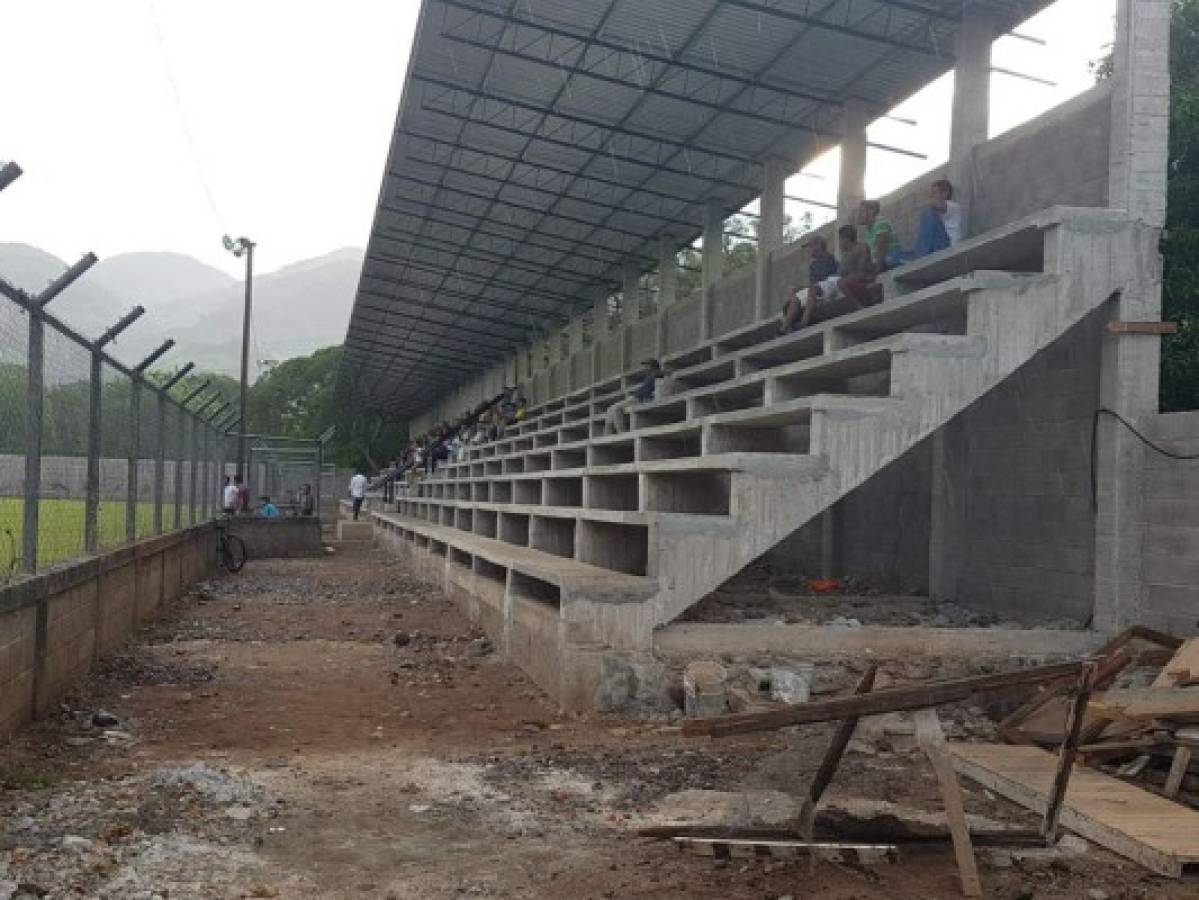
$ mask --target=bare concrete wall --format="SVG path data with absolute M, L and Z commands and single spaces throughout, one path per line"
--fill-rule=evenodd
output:
M 849 577 L 883 590 L 904 593 L 926 593 L 929 587 L 929 552 L 931 508 L 932 452 L 929 440 L 884 469 L 832 508 L 833 552 L 831 575 Z M 767 562 L 776 573 L 800 573 L 811 576 L 822 574 L 824 521 L 818 519 L 806 525 L 768 554 Z
M 160 606 L 209 573 L 213 560 L 211 526 L 204 525 L 140 542 L 119 550 L 70 564 L 37 576 L 26 578 L 0 589 L 0 740 L 6 739 L 32 717 L 48 709 L 66 690 L 84 678 L 97 659 L 121 646 L 138 625 L 159 612 Z
M 1199 633 L 1199 460 L 1176 460 L 1154 452 L 1146 452 L 1142 474 L 1143 496 L 1142 521 L 1145 526 L 1142 549 L 1141 591 L 1133 617 L 1137 620 L 1183 636 Z M 1146 435 L 1172 452 L 1187 455 L 1199 454 L 1199 411 L 1152 416 L 1138 424 Z
M 230 533 L 240 536 L 247 547 L 247 553 L 250 558 L 288 558 L 320 555 L 324 552 L 319 518 L 311 517 L 268 519 L 247 517 L 230 519 Z
M 961 460 L 947 474 L 956 484 L 963 515 L 952 527 L 957 533 L 958 566 L 956 599 L 969 605 L 1034 621 L 1069 618 L 1084 622 L 1091 616 L 1093 602 L 1095 529 L 1090 486 L 1092 420 L 1098 401 L 1102 320 L 1096 318 L 1068 334 L 961 416 Z

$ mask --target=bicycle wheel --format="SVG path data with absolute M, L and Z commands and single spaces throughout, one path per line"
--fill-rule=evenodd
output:
M 245 545 L 241 538 L 235 535 L 228 535 L 221 546 L 222 562 L 228 571 L 234 573 L 239 572 L 243 567 L 247 559 L 247 553 Z

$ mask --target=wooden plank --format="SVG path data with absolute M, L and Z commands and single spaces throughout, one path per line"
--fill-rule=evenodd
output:
M 1042 829 L 1044 835 L 1050 843 L 1056 843 L 1060 810 L 1074 766 L 1087 707 L 1098 672 L 1098 665 L 1094 662 L 1088 662 L 1084 666 L 1079 679 L 1077 690 L 1066 721 L 1064 738 L 1059 754 L 1058 764 L 1050 791 Z
M 771 712 L 734 715 L 691 720 L 683 725 L 684 736 L 723 736 L 776 729 L 793 725 L 807 724 L 926 708 L 969 699 L 978 694 L 1068 677 L 1077 677 L 1082 667 L 1081 661 L 1029 668 L 996 675 L 989 675 L 876 691 L 869 694 L 799 704 Z
M 1060 819 L 1062 826 L 1161 875 L 1178 879 L 1187 871 L 1199 871 L 1199 812 L 1087 767 L 1076 770 L 1069 784 Z M 1022 745 L 949 743 L 947 750 L 957 771 L 1035 813 L 1044 815 L 1056 767 L 1055 755 L 1036 747 Z
M 1096 713 L 1109 716 L 1114 719 L 1148 720 L 1157 718 L 1199 720 L 1199 689 L 1148 688 L 1144 689 L 1114 690 L 1095 695 L 1094 702 Z
M 940 787 L 959 871 L 963 894 L 968 897 L 982 897 L 982 892 L 959 784 L 952 764 L 945 750 L 945 739 L 936 711 L 932 709 L 923 709 L 915 712 L 916 740 L 932 765 Z
M 744 840 L 679 836 L 672 839 L 675 844 L 698 855 L 720 859 L 776 857 L 783 858 L 793 858 L 800 855 L 808 855 L 814 860 L 819 859 L 846 864 L 873 865 L 898 862 L 899 858 L 899 849 L 896 845 L 856 844 L 783 840 Z
M 1164 796 L 1171 798 L 1176 798 L 1191 761 L 1193 751 L 1189 746 L 1181 745 L 1176 748 L 1169 773 L 1164 788 Z
M 1065 732 L 1065 723 L 1068 718 L 1071 702 L 1067 695 L 1072 685 L 1067 682 L 1046 687 L 1036 696 L 1001 722 L 998 728 L 999 734 L 1009 743 L 1028 743 L 1059 744 Z M 1095 679 L 1096 688 L 1107 685 L 1122 671 L 1133 663 L 1133 658 L 1122 647 L 1114 649 L 1103 661 Z M 1089 709 L 1083 726 L 1085 735 L 1091 738 L 1097 737 L 1111 720 Z M 1130 628 L 1125 634 L 1130 641 L 1135 636 Z
M 1199 638 L 1193 638 L 1187 640 L 1175 653 L 1173 657 L 1164 667 L 1152 685 L 1157 688 L 1172 687 L 1181 681 L 1199 676 Z
M 860 719 L 855 717 L 846 720 L 839 726 L 826 751 L 809 787 L 799 818 L 799 831 L 807 840 L 812 841 L 816 807 L 832 780 Z M 871 662 L 851 693 L 856 696 L 866 694 L 874 687 L 878 664 Z
M 1179 325 L 1175 322 L 1129 321 L 1121 321 L 1119 322 L 1109 322 L 1107 326 L 1109 333 L 1119 335 L 1141 335 L 1160 336 L 1177 334 Z

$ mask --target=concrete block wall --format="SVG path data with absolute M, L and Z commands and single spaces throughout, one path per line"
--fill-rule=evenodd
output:
M 119 648 L 139 625 L 158 613 L 162 603 L 174 599 L 198 580 L 209 575 L 214 561 L 211 526 L 206 525 L 143 541 L 115 551 L 69 564 L 0 588 L 0 740 L 5 740 L 30 719 L 48 710 L 67 690 L 85 678 L 97 659 Z
M 956 598 L 961 603 L 1028 621 L 1063 619 L 1088 621 L 1093 610 L 1095 530 L 1090 488 L 1092 420 L 1098 401 L 1103 319 L 1097 316 L 1056 342 L 1048 350 L 961 415 L 962 452 L 955 471 L 947 474 L 957 482 L 962 514 L 953 527 L 960 529 Z
M 1199 634 L 1199 460 L 1176 460 L 1151 451 L 1146 451 L 1142 471 L 1142 558 L 1141 587 L 1131 618 L 1180 635 Z M 1199 454 L 1199 411 L 1151 416 L 1141 421 L 1139 427 L 1149 438 L 1172 452 L 1187 455 Z
M 927 439 L 831 508 L 831 576 L 848 577 L 884 591 L 924 594 L 929 590 L 929 550 L 931 519 L 932 448 Z M 824 518 L 808 523 L 766 556 L 772 573 L 814 576 L 824 573 Z

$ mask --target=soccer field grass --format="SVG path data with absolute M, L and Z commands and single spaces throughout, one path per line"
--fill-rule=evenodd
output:
M 84 554 L 84 501 L 68 499 L 43 499 L 40 504 L 38 552 L 40 569 Z M 23 500 L 15 498 L 0 498 L 0 573 L 12 573 L 19 567 L 23 530 Z M 99 541 L 102 548 L 118 547 L 126 541 L 126 510 L 124 501 L 102 501 L 99 510 Z M 154 504 L 142 502 L 136 506 L 136 533 L 139 538 L 153 534 Z M 173 504 L 163 504 L 163 530 L 170 531 L 175 527 L 175 508 Z M 183 505 L 181 515 L 184 522 L 188 524 L 190 507 Z

